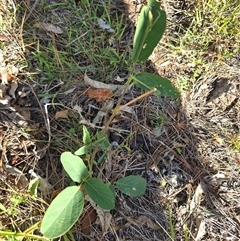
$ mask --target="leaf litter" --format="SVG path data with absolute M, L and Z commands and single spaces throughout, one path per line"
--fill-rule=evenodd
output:
M 132 84 L 126 89 L 127 88 L 123 85 L 120 85 L 108 84 L 94 80 L 88 77 L 86 73 L 84 76 L 84 81 L 87 86 L 91 86 L 97 89 L 107 89 L 113 92 L 114 94 L 114 96 L 118 97 L 122 95 L 122 94 L 125 90 L 125 88 L 127 92 L 128 91 L 132 88 Z
M 95 99 L 98 102 L 102 102 L 109 99 L 113 97 L 113 94 L 111 90 L 105 88 L 91 89 L 91 88 L 87 90 L 88 97 L 91 98 Z
M 41 22 L 37 22 L 35 25 L 36 27 L 41 28 L 44 30 L 55 33 L 56 34 L 62 34 L 63 32 L 63 31 L 59 26 L 51 24 L 52 23 Z
M 100 28 L 106 30 L 110 33 L 115 33 L 115 30 L 110 27 L 110 25 L 109 25 L 103 20 L 99 18 L 98 19 L 97 21 Z

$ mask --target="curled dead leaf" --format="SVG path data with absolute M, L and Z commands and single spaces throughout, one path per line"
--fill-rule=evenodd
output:
M 5 85 L 9 83 L 7 82 L 11 80 L 12 76 L 9 75 L 7 67 L 1 67 L 0 69 L 1 81 L 2 85 Z
M 4 35 L 0 35 L 0 41 L 8 42 L 10 39 L 8 36 Z
M 91 208 L 87 210 L 84 214 L 83 218 L 81 222 L 82 232 L 86 235 L 88 235 L 90 233 L 91 229 L 91 224 L 94 223 L 97 217 L 97 214 L 95 210 L 91 206 Z
M 95 99 L 97 102 L 101 102 L 111 98 L 113 96 L 113 92 L 112 94 L 111 90 L 104 88 L 100 88 L 98 89 L 88 89 L 87 93 L 89 98 Z
M 62 191 L 61 187 L 60 189 L 54 190 L 53 191 L 51 194 L 51 201 Z
M 16 81 L 12 81 L 11 83 L 11 87 L 9 91 L 9 95 L 12 96 L 13 100 L 14 99 L 16 98 L 15 93 L 18 87 L 18 83 Z
M 92 87 L 97 89 L 100 88 L 104 88 L 108 89 L 113 92 L 114 92 L 114 96 L 121 96 L 124 92 L 126 89 L 127 88 L 123 85 L 120 85 L 108 84 L 94 80 L 88 77 L 86 73 L 84 76 L 84 80 L 85 84 Z M 127 89 L 127 92 L 133 85 L 134 84 L 130 84 Z
M 91 205 L 96 212 L 96 216 L 99 218 L 96 221 L 96 223 L 100 224 L 101 227 L 103 232 L 107 232 L 110 228 L 111 225 L 114 225 L 114 221 L 112 217 L 112 215 L 109 211 L 104 210 L 98 206 L 92 200 L 87 194 L 85 197 L 85 200 L 90 202 Z
M 159 225 L 158 225 L 150 218 L 144 215 L 140 215 L 140 216 L 136 218 L 137 217 L 132 218 L 134 217 L 128 217 L 127 219 L 129 223 L 130 221 L 130 223 L 139 227 L 142 227 L 143 225 L 147 225 L 148 228 L 150 228 L 154 230 L 158 230 L 160 228 Z
M 49 23 L 41 22 L 39 22 L 35 24 L 36 27 L 41 28 L 47 31 L 52 32 L 56 34 L 62 34 L 63 32 L 63 30 L 59 27 Z
M 58 119 L 67 119 L 69 115 L 68 110 L 63 110 L 56 112 L 55 117 L 56 121 Z

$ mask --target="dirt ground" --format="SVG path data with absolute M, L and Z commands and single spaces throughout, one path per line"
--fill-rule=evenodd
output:
M 187 91 L 182 92 L 180 98 L 176 100 L 154 96 L 150 96 L 140 100 L 131 106 L 131 112 L 124 112 L 115 118 L 108 131 L 108 137 L 112 145 L 106 162 L 94 168 L 95 176 L 105 181 L 114 182 L 120 175 L 139 174 L 147 180 L 147 192 L 142 196 L 134 199 L 117 192 L 116 208 L 110 212 L 104 212 L 104 226 L 98 216 L 91 224 L 89 231 L 83 228 L 82 221 L 93 208 L 86 200 L 86 210 L 73 228 L 73 232 L 76 240 L 130 240 L 134 241 L 149 240 L 202 240 L 207 241 L 240 240 L 240 183 L 239 179 L 240 171 L 239 135 L 240 131 L 240 54 L 236 53 L 226 61 L 217 61 L 207 65 L 204 71 Z M 53 40 L 49 35 L 31 31 L 27 32 L 21 27 L 14 31 L 14 23 L 11 30 L 2 30 L 0 37 L 2 49 L 0 53 L 1 63 L 17 67 L 18 72 L 12 72 L 5 89 L 1 92 L 0 111 L 0 203 L 6 207 L 11 208 L 11 197 L 19 192 L 26 193 L 32 171 L 45 180 L 46 187 L 39 191 L 39 198 L 22 201 L 17 208 L 18 214 L 0 212 L 0 230 L 24 230 L 41 220 L 47 205 L 51 201 L 53 193 L 63 189 L 70 182 L 64 175 L 59 159 L 60 153 L 67 150 L 73 152 L 81 146 L 82 122 L 93 133 L 102 128 L 110 114 L 97 123 L 95 118 L 106 103 L 101 103 L 87 97 L 84 83 L 84 71 L 73 72 L 71 82 L 63 83 L 59 79 L 46 83 L 37 81 L 46 73 L 38 73 L 39 63 L 32 58 L 32 52 L 38 40 L 47 46 L 48 39 Z M 177 73 L 189 77 L 194 66 L 188 67 L 184 60 L 172 54 L 160 43 L 146 65 L 139 67 L 145 70 L 159 74 L 174 81 Z M 127 26 L 121 44 L 123 53 L 128 55 L 135 23 L 142 6 L 142 2 L 116 1 L 111 8 L 112 13 L 125 14 L 124 20 Z M 163 5 L 168 15 L 169 22 L 165 38 L 171 34 L 174 35 L 171 22 L 178 21 L 179 13 L 187 8 L 192 9 L 192 5 L 180 4 L 177 9 L 176 5 L 185 1 L 164 1 Z M 1 16 L 4 20 L 14 5 L 9 1 L 3 1 L 1 8 Z M 140 94 L 140 90 L 134 87 L 123 97 L 123 104 Z M 23 48 L 22 43 L 34 32 L 36 42 Z M 49 17 L 46 9 L 40 13 L 33 9 L 33 16 L 27 11 L 30 20 L 41 14 Z M 68 111 L 68 117 L 56 117 L 56 113 L 62 113 L 63 109 Z M 67 14 L 60 8 L 56 8 L 54 14 L 61 15 Z M 56 46 L 63 46 L 65 39 L 56 39 Z M 22 68 L 21 58 L 28 61 L 28 67 Z M 118 69 L 119 73 L 126 75 L 126 70 Z M 4 40 L 2 36 L 8 36 L 11 40 Z M 18 27 L 21 24 L 21 16 L 17 15 L 19 19 Z M 116 104 L 117 98 L 113 98 L 112 104 Z M 32 5 L 39 1 L 29 1 Z M 116 141 L 119 147 L 113 148 Z

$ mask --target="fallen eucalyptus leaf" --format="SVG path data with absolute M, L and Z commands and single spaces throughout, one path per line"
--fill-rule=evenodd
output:
M 115 30 L 110 27 L 105 21 L 99 18 L 97 21 L 100 28 L 101 28 L 108 31 L 110 33 L 115 33 Z
M 91 205 L 95 210 L 97 214 L 97 217 L 99 217 L 100 225 L 102 229 L 103 232 L 107 232 L 108 231 L 113 220 L 112 219 L 112 214 L 108 211 L 104 210 L 97 205 L 96 204 L 87 194 L 85 197 L 85 200 L 89 201 Z
M 18 84 L 14 79 L 11 83 L 11 87 L 9 91 L 9 93 L 12 97 L 14 100 L 16 98 L 15 93 L 15 92 L 18 87 Z
M 41 28 L 47 31 L 52 32 L 56 34 L 62 34 L 63 32 L 61 28 L 52 24 L 43 22 L 39 22 L 35 24 L 36 27 Z
M 118 76 L 113 80 L 119 81 L 117 82 L 122 82 L 126 79 L 124 78 L 120 78 L 122 77 Z
M 62 93 L 65 95 L 71 94 L 76 88 L 77 87 L 74 87 L 70 89 Z
M 29 184 L 28 180 L 25 176 L 22 171 L 21 171 L 17 168 L 9 165 L 7 164 L 5 168 L 6 168 L 7 176 L 11 176 L 15 178 L 15 183 L 17 187 L 21 189 L 25 189 L 28 185 Z
M 93 87 L 99 89 L 97 88 L 102 88 L 112 90 L 110 91 L 114 92 L 114 96 L 120 96 L 124 91 L 126 87 L 122 85 L 106 84 L 105 83 L 94 80 L 88 77 L 86 73 L 84 76 L 84 80 L 86 85 L 89 85 Z M 128 90 L 132 87 L 132 83 L 127 89 Z
M 1 82 L 2 85 L 4 85 L 8 84 L 9 76 L 7 67 L 0 67 Z
M 198 241 L 202 240 L 203 237 L 206 233 L 206 222 L 204 218 L 204 215 L 198 215 L 196 218 L 196 224 L 197 228 L 195 229 L 197 229 L 195 235 L 195 240 Z
M 58 119 L 67 119 L 69 115 L 68 110 L 62 110 L 57 112 L 56 113 L 54 118 L 57 120 Z
M 111 98 L 112 98 L 113 94 L 112 91 L 106 88 L 91 89 L 91 88 L 87 90 L 88 97 L 94 99 L 98 102 L 102 102 Z

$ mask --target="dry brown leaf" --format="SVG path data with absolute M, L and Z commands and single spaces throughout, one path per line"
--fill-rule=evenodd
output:
M 120 78 L 122 77 L 118 76 L 114 79 L 119 82 L 122 82 L 126 79 L 124 78 Z
M 124 85 L 120 85 L 108 84 L 94 80 L 88 77 L 86 73 L 84 76 L 84 80 L 85 84 L 97 89 L 100 88 L 105 88 L 111 90 L 109 91 L 113 91 L 115 96 L 120 96 L 125 91 L 126 87 Z M 128 86 L 127 91 L 134 85 L 132 84 Z
M 18 87 L 18 84 L 15 80 L 11 82 L 11 87 L 9 91 L 9 95 L 11 95 L 13 99 L 17 98 L 15 96 L 15 92 Z
M 62 191 L 61 187 L 60 189 L 54 190 L 53 191 L 51 194 L 51 201 L 53 201 L 53 199 Z
M 0 41 L 3 41 L 8 42 L 10 39 L 8 36 L 4 35 L 0 35 Z
M 100 220 L 100 222 L 102 229 L 103 232 L 107 232 L 109 229 L 112 222 L 112 214 L 110 212 L 102 210 L 104 209 L 97 207 L 95 209 L 97 213 Z
M 116 31 L 110 27 L 105 21 L 99 18 L 97 21 L 100 28 L 103 29 L 107 30 L 109 33 L 113 33 Z
M 223 145 L 223 141 L 224 142 L 222 138 L 217 134 L 216 133 L 213 137 L 213 140 L 217 142 L 219 145 Z
M 25 176 L 18 168 L 11 166 L 7 164 L 5 167 L 7 174 L 7 175 L 9 179 L 8 180 L 13 183 L 11 184 L 16 184 L 16 185 L 19 189 L 23 189 L 27 187 L 29 183 L 28 179 Z
M 1 99 L 5 96 L 6 85 L 1 83 L 0 84 L 0 99 Z M 1 103 L 4 104 L 5 102 L 4 100 L 4 103 L 2 103 L 2 100 L 1 100 L 0 100 L 0 104 Z
M 99 217 L 98 225 L 100 220 L 100 225 L 102 229 L 103 232 L 107 232 L 112 224 L 113 226 L 114 224 L 114 220 L 113 222 L 112 214 L 108 211 L 104 210 L 98 206 L 93 201 L 88 195 L 85 196 L 85 200 L 90 202 L 91 206 L 93 207 L 97 214 L 98 219 Z
M 23 111 L 19 111 L 20 115 L 26 120 L 31 120 L 31 112 L 28 110 L 21 110 Z
M 4 61 L 4 57 L 2 52 L 0 52 L 0 65 L 3 65 Z
M 62 34 L 63 32 L 63 30 L 59 27 L 49 23 L 41 22 L 39 22 L 35 24 L 35 26 L 43 29 L 47 31 L 52 32 L 56 34 Z
M 237 160 L 237 164 L 240 168 L 240 158 L 238 158 Z
M 206 223 L 204 218 L 203 215 L 198 215 L 196 218 L 196 224 L 197 228 L 195 236 L 195 240 L 198 241 L 202 240 L 203 237 L 206 233 Z
M 56 112 L 55 117 L 56 121 L 58 119 L 67 119 L 68 117 L 68 113 L 69 115 L 68 110 L 64 110 Z
M 19 72 L 19 69 L 13 65 L 9 65 L 11 66 L 8 66 L 8 72 L 12 79 L 14 76 L 17 76 Z
M 140 216 L 136 218 L 135 216 L 134 218 L 128 217 L 127 219 L 129 222 L 139 227 L 141 227 L 146 224 L 148 228 L 150 228 L 154 230 L 157 230 L 161 227 L 155 223 L 154 223 L 152 219 L 144 215 L 140 215 Z
M 190 203 L 190 211 L 189 209 L 190 214 L 195 211 L 199 207 L 202 200 L 202 197 L 205 192 L 204 191 L 204 183 L 202 182 L 200 182 L 197 187 Z
M 87 93 L 89 98 L 93 98 L 94 99 L 98 102 L 101 102 L 111 98 L 113 95 L 113 93 L 108 89 L 104 88 L 100 88 L 98 89 L 88 89 Z
M 1 67 L 0 70 L 1 80 L 1 84 L 4 85 L 8 84 L 8 80 L 9 82 L 12 78 L 13 77 L 9 75 L 7 67 Z
M 92 207 L 85 212 L 81 223 L 82 231 L 85 235 L 88 235 L 90 233 L 91 229 L 91 224 L 94 223 L 97 217 L 97 214 L 95 210 Z

